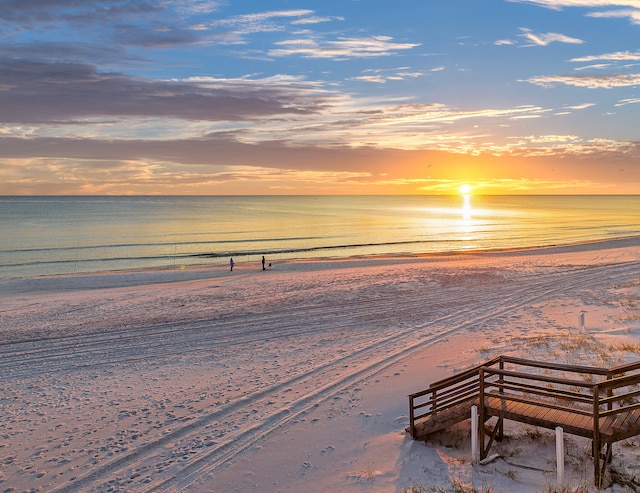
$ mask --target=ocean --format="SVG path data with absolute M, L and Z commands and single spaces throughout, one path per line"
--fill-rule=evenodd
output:
M 635 235 L 640 233 L 640 196 L 414 196 L 238 196 L 0 197 L 0 279 L 84 272 L 96 272 L 157 267 L 227 264 L 230 256 L 238 263 L 258 262 L 263 254 L 271 262 L 288 259 L 364 256 L 383 254 L 407 254 L 534 247 Z

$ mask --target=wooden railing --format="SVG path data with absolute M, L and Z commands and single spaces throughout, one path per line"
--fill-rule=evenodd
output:
M 611 443 L 640 433 L 640 425 L 636 411 L 640 409 L 640 389 L 640 361 L 607 369 L 603 368 L 542 362 L 507 356 L 499 356 L 481 365 L 465 371 L 457 375 L 431 384 L 428 389 L 409 395 L 410 431 L 412 437 L 416 438 L 417 432 L 416 424 L 466 404 L 478 403 L 479 423 L 483 423 L 492 416 L 498 416 L 499 420 L 494 429 L 487 447 L 484 446 L 484 425 L 480 425 L 481 459 L 486 456 L 494 438 L 502 436 L 503 419 L 511 419 L 529 424 L 551 428 L 562 426 L 566 432 L 592 439 L 594 452 L 594 473 L 596 484 L 600 483 L 611 454 Z M 600 453 L 604 442 L 608 447 L 600 470 Z M 490 402 L 499 403 L 493 410 Z
M 428 389 L 409 395 L 409 404 L 410 422 L 409 427 L 411 436 L 416 439 L 416 432 L 415 423 L 428 416 L 443 412 L 464 402 L 476 398 L 479 394 L 479 370 L 484 367 L 490 367 L 500 362 L 503 357 L 499 356 L 483 364 L 464 371 L 457 375 L 432 383 Z

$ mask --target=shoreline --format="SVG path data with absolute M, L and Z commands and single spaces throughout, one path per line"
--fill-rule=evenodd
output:
M 225 264 L 198 264 L 187 266 L 173 266 L 59 274 L 14 278 L 0 279 L 0 297 L 18 293 L 41 292 L 70 291 L 86 289 L 91 285 L 95 289 L 134 286 L 145 284 L 166 283 L 212 278 L 231 274 Z M 474 256 L 484 256 L 488 258 L 498 256 L 522 256 L 531 255 L 573 253 L 607 249 L 627 248 L 640 245 L 640 234 L 606 239 L 588 240 L 579 242 L 531 247 L 440 252 L 407 254 L 403 253 L 340 257 L 327 257 L 300 259 L 271 260 L 273 265 L 271 269 L 303 271 L 311 270 L 320 266 L 343 266 L 350 264 L 363 266 L 431 260 L 449 260 Z M 235 267 L 236 274 L 259 270 L 260 260 L 257 256 L 255 261 L 237 261 Z M 91 283 L 100 279 L 105 282 L 101 285 Z M 84 281 L 74 285 L 74 281 Z M 247 269 L 247 265 L 251 265 L 251 270 Z

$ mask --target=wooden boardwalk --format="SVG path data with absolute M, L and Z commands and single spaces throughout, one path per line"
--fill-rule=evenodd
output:
M 472 405 L 478 406 L 481 459 L 486 457 L 494 440 L 502 439 L 504 419 L 552 429 L 560 426 L 567 433 L 588 438 L 593 441 L 594 483 L 600 487 L 611 457 L 613 443 L 640 434 L 640 362 L 608 369 L 570 365 L 564 365 L 500 356 L 481 365 L 444 380 L 432 384 L 428 389 L 410 395 L 410 425 L 408 430 L 414 438 L 422 438 L 470 418 Z M 493 418 L 497 419 L 486 444 L 484 424 Z
M 485 404 L 485 412 L 488 417 L 495 416 L 528 424 L 553 429 L 560 425 L 565 432 L 582 437 L 593 438 L 593 417 L 589 415 L 567 410 L 553 409 L 541 404 L 538 405 L 516 402 L 509 399 L 496 396 L 486 397 Z M 599 432 L 603 442 L 616 442 L 640 434 L 640 409 L 633 410 L 606 416 L 600 418 Z

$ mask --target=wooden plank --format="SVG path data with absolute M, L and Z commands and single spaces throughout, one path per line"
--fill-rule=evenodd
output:
M 567 413 L 556 409 L 545 408 L 545 411 L 539 415 L 539 418 L 544 420 L 550 422 L 566 425 L 566 417 Z
M 542 362 L 507 356 L 503 356 L 502 358 L 504 362 L 508 363 L 517 364 L 521 366 L 525 366 L 556 370 L 568 371 L 574 373 L 606 375 L 609 371 L 598 367 L 582 366 L 562 364 L 554 363 Z
M 572 419 L 567 420 L 564 426 L 565 429 L 568 433 L 586 437 L 588 438 L 592 437 L 593 431 L 593 419 L 590 417 L 582 415 L 573 415 Z
M 614 367 L 609 370 L 610 374 L 620 374 L 640 369 L 640 362 L 636 362 L 634 363 L 630 363 L 615 367 Z
M 632 426 L 640 426 L 640 410 L 638 409 L 634 409 L 631 413 L 629 420 L 630 421 Z
M 516 414 L 520 414 L 531 417 L 533 419 L 537 419 L 535 418 L 541 414 L 542 407 L 531 404 L 525 403 L 518 403 L 520 404 L 514 407 L 513 412 Z
M 536 410 L 531 416 L 535 419 L 556 421 L 560 419 L 559 417 L 555 417 L 557 410 L 549 408 L 542 406 L 538 406 Z
M 629 412 L 624 412 L 617 415 L 611 415 L 601 419 L 601 426 L 604 430 L 602 434 L 606 434 L 614 442 L 640 434 L 640 410 L 636 410 Z
M 564 417 L 563 415 L 564 423 L 559 425 L 565 427 L 570 427 L 575 426 L 578 422 L 577 418 L 578 414 L 577 413 L 573 413 L 569 411 L 566 411 Z
M 571 413 L 566 424 L 573 427 L 592 428 L 592 418 L 576 413 Z
M 602 436 L 607 437 L 611 437 L 615 433 L 613 423 L 613 417 L 609 417 L 600 420 L 599 427 L 600 432 Z

